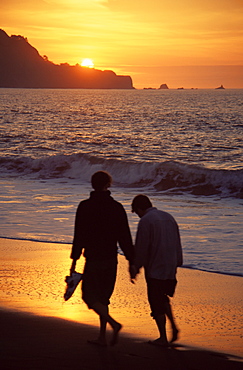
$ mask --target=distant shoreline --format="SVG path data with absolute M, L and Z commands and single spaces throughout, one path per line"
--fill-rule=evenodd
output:
M 133 89 L 133 83 L 130 76 L 115 75 L 117 74 L 109 69 L 103 71 L 93 68 L 82 67 L 79 63 L 73 66 L 67 63 L 55 64 L 48 60 L 47 56 L 41 56 L 37 50 L 33 46 L 29 44 L 27 38 L 19 35 L 14 35 L 8 36 L 4 30 L 0 29 L 0 46 L 1 50 L 0 67 L 0 86 L 8 88 L 71 88 L 98 89 Z

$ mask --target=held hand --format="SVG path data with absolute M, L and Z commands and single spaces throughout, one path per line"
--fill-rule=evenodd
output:
M 135 284 L 135 280 L 137 273 L 137 269 L 135 265 L 130 265 L 129 267 L 130 279 L 131 283 Z

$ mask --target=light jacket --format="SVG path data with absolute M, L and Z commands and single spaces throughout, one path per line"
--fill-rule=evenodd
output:
M 178 266 L 181 266 L 183 262 L 182 249 L 178 225 L 172 215 L 166 212 L 161 211 L 154 207 L 152 207 L 147 209 L 145 215 L 140 219 L 136 236 L 135 249 L 135 266 L 139 269 L 144 266 L 146 277 L 164 280 L 169 279 L 175 279 Z

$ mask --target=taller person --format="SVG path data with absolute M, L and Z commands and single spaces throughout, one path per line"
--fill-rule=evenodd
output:
M 80 257 L 82 253 L 86 259 L 84 270 L 82 285 L 82 298 L 89 308 L 94 310 L 99 316 L 100 320 L 100 330 L 98 339 L 89 342 L 96 345 L 107 346 L 106 335 L 106 326 L 108 322 L 113 330 L 113 334 L 110 345 L 116 344 L 118 338 L 118 334 L 122 325 L 115 320 L 110 316 L 108 308 L 115 284 L 117 271 L 117 243 L 118 243 L 130 265 L 132 265 L 134 253 L 131 235 L 125 210 L 121 204 L 113 199 L 108 189 L 111 185 L 112 179 L 108 173 L 103 171 L 99 171 L 94 173 L 91 179 L 91 183 L 94 190 L 90 194 L 89 198 L 80 202 L 76 214 L 74 236 L 71 257 L 73 261 L 71 266 L 70 273 L 75 272 L 76 262 Z
M 170 342 L 176 341 L 178 337 L 178 330 L 173 315 L 169 297 L 173 297 L 177 282 L 176 277 L 177 267 L 182 265 L 183 262 L 180 236 L 178 226 L 174 218 L 167 212 L 161 211 L 154 207 L 148 197 L 144 195 L 137 195 L 132 202 L 132 212 L 135 212 L 140 218 L 136 235 L 135 250 L 135 259 L 134 266 L 131 267 L 131 279 L 134 280 L 141 267 L 144 267 L 147 286 L 148 299 L 151 310 L 151 315 L 155 320 L 160 334 L 159 338 L 149 343 L 165 347 L 169 344 L 166 333 L 166 315 L 171 323 L 172 331 L 172 337 Z

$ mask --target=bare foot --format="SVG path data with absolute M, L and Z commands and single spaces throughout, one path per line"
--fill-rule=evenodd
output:
M 176 327 L 174 330 L 173 328 L 173 332 L 172 339 L 170 340 L 170 344 L 171 343 L 175 342 L 178 338 L 179 331 Z
M 164 348 L 168 347 L 169 343 L 166 340 L 159 338 L 153 341 L 148 341 L 148 345 L 149 344 L 157 346 L 164 347 Z
M 105 340 L 97 339 L 95 340 L 87 340 L 88 343 L 91 344 L 102 347 L 106 347 L 107 345 L 106 341 Z
M 118 336 L 120 329 L 121 331 L 122 325 L 118 323 L 113 327 L 113 335 L 111 340 L 110 345 L 113 346 L 116 344 L 117 344 L 118 340 Z

